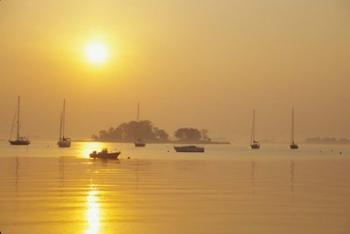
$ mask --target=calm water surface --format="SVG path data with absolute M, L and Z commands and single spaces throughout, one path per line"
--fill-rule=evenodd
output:
M 345 146 L 301 146 L 300 150 L 292 152 L 285 145 L 267 145 L 258 151 L 252 151 L 245 146 L 226 145 L 222 146 L 206 146 L 207 152 L 203 154 L 177 154 L 173 152 L 172 145 L 148 145 L 143 149 L 136 149 L 130 144 L 105 144 L 111 149 L 120 149 L 122 153 L 118 161 L 89 160 L 87 156 L 90 151 L 104 147 L 100 143 L 74 143 L 71 149 L 58 149 L 53 142 L 39 142 L 26 147 L 11 146 L 4 142 L 0 142 L 0 230 L 1 234 L 14 233 L 116 233 L 131 234 L 148 233 L 152 234 L 193 233 L 264 233 L 268 234 L 299 233 L 350 233 L 350 148 Z

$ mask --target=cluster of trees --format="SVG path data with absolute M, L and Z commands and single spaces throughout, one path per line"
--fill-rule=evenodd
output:
M 166 142 L 169 140 L 169 136 L 165 130 L 157 128 L 153 125 L 151 121 L 146 120 L 144 121 L 131 121 L 127 123 L 123 123 L 119 125 L 119 126 L 115 128 L 111 127 L 107 130 L 101 130 L 98 135 L 93 135 L 92 138 L 96 140 L 107 141 L 112 141 L 131 142 L 140 139 L 144 140 L 148 142 Z
M 141 139 L 147 142 L 171 142 L 169 134 L 164 130 L 154 126 L 152 122 L 147 120 L 142 121 L 132 121 L 125 123 L 123 123 L 116 127 L 115 128 L 111 127 L 107 130 L 102 130 L 96 135 L 91 136 L 94 140 L 105 141 L 133 142 L 138 139 Z M 174 136 L 178 142 L 190 142 L 194 143 L 207 142 L 212 142 L 208 135 L 208 130 L 200 130 L 193 128 L 181 128 L 175 131 Z
M 208 131 L 204 129 L 200 131 L 200 130 L 193 128 L 181 128 L 177 130 L 176 130 L 174 135 L 176 138 L 178 140 L 182 142 L 211 142 L 211 140 L 208 135 Z

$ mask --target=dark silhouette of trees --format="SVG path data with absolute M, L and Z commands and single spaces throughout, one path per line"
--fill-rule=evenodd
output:
M 123 123 L 116 127 L 111 127 L 106 130 L 101 130 L 96 134 L 92 135 L 92 139 L 99 141 L 131 142 L 135 142 L 139 139 L 149 143 L 175 142 L 170 140 L 169 134 L 163 129 L 154 126 L 152 122 L 147 120 L 141 121 L 132 121 Z M 227 142 L 216 142 L 212 141 L 208 135 L 208 131 L 205 129 L 200 130 L 195 128 L 180 128 L 174 132 L 174 137 L 176 138 L 176 142 L 184 143 L 206 143 L 210 144 L 225 143 Z
M 169 140 L 169 136 L 165 130 L 155 127 L 151 121 L 145 120 L 143 121 L 131 121 L 127 123 L 121 123 L 118 127 L 114 128 L 112 127 L 107 130 L 103 130 L 99 131 L 98 136 L 94 135 L 92 136 L 94 140 L 109 141 L 132 142 L 138 139 L 141 139 L 148 142 L 165 142 Z
M 201 132 L 200 130 L 193 128 L 181 128 L 177 130 L 176 130 L 174 135 L 179 141 L 186 142 L 210 142 L 211 140 L 208 135 L 208 131 L 203 129 Z
M 165 141 L 169 141 L 169 136 L 167 132 L 165 130 L 161 129 L 155 127 L 154 130 L 156 137 L 157 135 L 157 140 L 165 142 Z

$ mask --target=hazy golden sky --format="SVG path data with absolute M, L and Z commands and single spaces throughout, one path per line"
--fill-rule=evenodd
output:
M 190 126 L 209 129 L 212 136 L 233 139 L 246 139 L 250 133 L 251 111 L 254 106 L 257 112 L 257 138 L 285 137 L 289 137 L 290 109 L 294 103 L 296 111 L 296 136 L 300 138 L 308 136 L 341 136 L 350 137 L 350 2 L 346 0 L 183 0 L 147 0 L 131 1 L 101 0 L 97 1 L 1 0 L 0 5 L 0 75 L 1 87 L 0 110 L 0 136 L 8 137 L 17 95 L 23 96 L 23 133 L 30 136 L 55 137 L 58 132 L 58 120 L 63 97 L 67 99 L 68 133 L 74 137 L 87 137 L 98 130 L 135 118 L 137 101 L 142 102 L 142 118 L 153 120 L 156 125 L 171 132 L 177 127 Z M 108 48 L 109 56 L 106 64 L 98 66 L 87 63 L 84 53 L 84 46 L 91 41 L 100 41 Z

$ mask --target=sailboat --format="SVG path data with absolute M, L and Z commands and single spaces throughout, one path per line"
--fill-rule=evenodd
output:
M 71 145 L 71 139 L 65 137 L 65 111 L 66 107 L 65 100 L 63 102 L 63 109 L 61 115 L 60 122 L 59 139 L 57 143 L 58 146 L 62 148 L 69 148 Z
M 12 145 L 28 145 L 30 144 L 30 140 L 29 139 L 25 137 L 20 135 L 20 100 L 21 102 L 20 96 L 18 96 L 17 109 L 15 116 L 16 118 L 17 116 L 16 125 L 17 130 L 16 133 L 16 139 L 9 139 L 9 143 Z M 11 136 L 12 134 L 13 128 L 13 124 L 11 130 Z
M 252 127 L 251 142 L 250 147 L 251 145 L 251 149 L 260 149 L 260 144 L 255 138 L 255 109 L 253 109 L 253 114 Z
M 290 149 L 297 149 L 300 147 L 295 143 L 294 138 L 294 107 L 292 107 L 291 118 L 291 138 Z
M 135 147 L 145 147 L 146 145 L 146 143 L 140 138 L 138 138 L 134 143 Z M 137 120 L 139 123 L 140 119 L 140 103 L 138 103 L 137 110 Z

